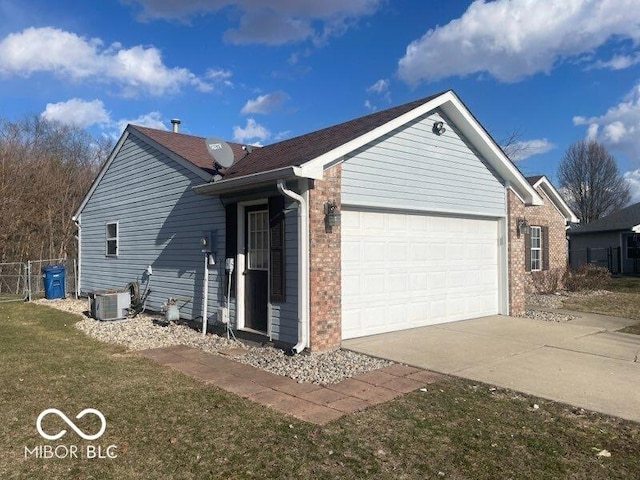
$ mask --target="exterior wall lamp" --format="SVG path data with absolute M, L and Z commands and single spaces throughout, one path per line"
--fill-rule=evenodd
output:
M 433 132 L 440 136 L 441 135 L 443 135 L 446 131 L 446 127 L 445 129 L 444 124 L 442 121 L 438 121 L 434 123 L 433 128 Z
M 329 201 L 324 204 L 325 223 L 326 227 L 330 228 L 334 226 L 339 226 L 341 222 L 341 215 L 338 210 L 338 207 L 335 201 Z
M 524 235 L 528 235 L 530 232 L 530 225 L 526 218 L 517 218 L 516 224 L 517 228 L 517 237 L 519 237 L 524 234 Z

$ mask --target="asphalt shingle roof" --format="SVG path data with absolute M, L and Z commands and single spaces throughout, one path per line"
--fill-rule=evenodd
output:
M 291 166 L 299 166 L 306 162 L 338 147 L 367 133 L 441 95 L 446 92 L 442 92 L 398 106 L 376 112 L 345 122 L 262 147 L 254 148 L 248 156 L 240 144 L 228 142 L 234 151 L 235 163 L 227 169 L 221 172 L 225 179 L 240 177 Z M 131 126 L 153 140 L 197 166 L 211 173 L 213 164 L 205 146 L 204 137 L 195 136 L 137 126 Z
M 207 150 L 204 137 L 202 137 L 145 127 L 131 125 L 131 127 L 137 130 L 169 150 L 198 167 L 210 173 L 214 170 L 213 160 Z M 234 142 L 228 142 L 236 159 L 240 158 L 245 155 L 242 145 Z
M 604 231 L 629 230 L 633 227 L 640 224 L 640 202 L 639 202 L 597 220 L 588 224 L 581 226 L 571 227 L 570 234 L 577 234 L 590 233 Z
M 532 176 L 529 176 L 525 177 L 531 186 L 534 186 L 538 181 L 544 177 L 544 175 L 536 175 Z

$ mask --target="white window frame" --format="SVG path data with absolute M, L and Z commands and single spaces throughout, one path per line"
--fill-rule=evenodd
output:
M 542 257 L 543 253 L 542 236 L 542 226 L 530 226 L 530 243 L 531 241 L 530 253 L 531 271 L 541 271 L 542 269 L 543 261 Z M 537 238 L 534 235 L 534 231 L 537 232 L 538 247 L 534 247 L 534 238 Z M 534 258 L 534 252 L 538 251 L 537 259 Z M 537 269 L 536 266 L 536 262 L 537 264 Z
M 119 221 L 110 221 L 105 224 L 105 256 L 110 257 L 117 257 L 119 250 Z M 114 224 L 116 228 L 116 233 L 115 237 L 109 235 L 109 227 Z M 115 242 L 115 253 L 109 253 L 109 246 L 110 242 Z

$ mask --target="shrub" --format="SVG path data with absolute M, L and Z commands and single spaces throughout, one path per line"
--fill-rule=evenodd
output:
M 535 271 L 531 273 L 532 284 L 538 294 L 548 294 L 555 293 L 559 288 L 563 273 L 562 269 L 549 269 L 551 270 Z
M 568 270 L 565 275 L 563 282 L 566 289 L 573 292 L 583 290 L 597 290 L 606 289 L 610 283 L 611 275 L 608 268 L 592 264 L 584 264 L 574 270 Z

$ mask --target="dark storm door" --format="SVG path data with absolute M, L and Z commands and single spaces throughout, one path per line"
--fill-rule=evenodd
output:
M 267 331 L 269 255 L 269 217 L 267 205 L 261 205 L 245 208 L 245 319 L 244 324 L 246 328 L 266 333 Z

